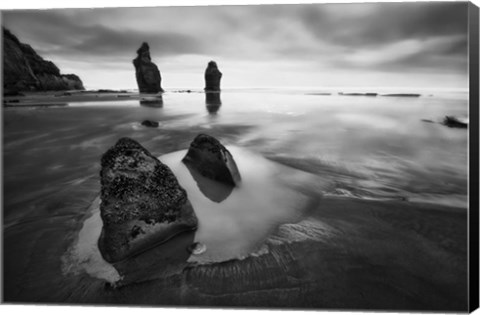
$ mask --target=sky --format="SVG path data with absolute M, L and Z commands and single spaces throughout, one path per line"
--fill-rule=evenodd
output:
M 350 87 L 441 88 L 468 89 L 468 15 L 466 3 L 437 2 L 431 3 L 405 2 L 401 3 L 378 3 L 221 6 L 72 9 L 3 11 L 2 24 L 22 41 L 29 44 L 43 57 L 54 62 L 63 73 L 78 74 L 87 88 L 136 89 L 135 74 L 132 61 L 136 56 L 136 51 L 144 41 L 149 42 L 152 61 L 160 68 L 163 88 L 179 88 L 202 89 L 204 82 L 203 75 L 208 62 L 214 59 L 223 73 L 222 88 L 249 87 L 274 87 L 309 88 Z

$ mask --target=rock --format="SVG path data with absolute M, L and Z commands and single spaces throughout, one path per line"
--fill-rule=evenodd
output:
M 196 229 L 198 222 L 185 190 L 180 186 L 176 178 L 169 168 L 152 155 L 136 141 L 128 138 L 122 138 L 101 157 L 101 203 L 100 208 L 103 227 L 98 245 L 104 259 L 109 262 L 117 262 L 140 253 L 166 241 L 179 233 Z
M 443 123 L 445 125 L 451 128 L 468 128 L 468 119 L 464 119 L 453 116 L 445 116 Z
M 161 87 L 161 77 L 160 72 L 158 68 L 151 60 L 148 43 L 144 42 L 141 46 L 137 51 L 137 57 L 133 61 L 136 73 L 136 78 L 140 94 L 141 93 L 156 93 L 163 92 L 163 89 Z
M 220 82 L 222 75 L 222 74 L 218 69 L 217 65 L 215 61 L 210 61 L 205 71 L 205 90 L 208 91 L 220 91 Z
M 222 183 L 233 186 L 236 186 L 240 184 L 241 178 L 236 164 L 230 152 L 215 138 L 205 134 L 199 134 L 190 145 L 188 152 L 182 161 L 188 168 L 192 168 L 203 176 Z
M 141 123 L 143 126 L 155 128 L 159 127 L 159 122 L 147 120 L 145 120 Z
M 31 46 L 20 42 L 9 30 L 3 27 L 3 74 L 3 85 L 4 91 L 37 91 L 60 90 L 84 90 L 83 84 L 79 77 L 73 74 L 61 74 L 59 69 L 53 62 L 45 60 L 35 52 Z

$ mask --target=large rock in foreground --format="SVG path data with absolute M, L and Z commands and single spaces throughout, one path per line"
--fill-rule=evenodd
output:
M 236 164 L 231 154 L 218 140 L 211 136 L 204 134 L 199 134 L 190 145 L 188 152 L 182 161 L 186 166 L 194 169 L 202 175 L 213 180 L 230 185 L 235 186 L 240 185 L 241 177 Z
M 151 61 L 149 46 L 145 41 L 137 51 L 137 57 L 133 61 L 134 66 L 136 71 L 136 79 L 140 93 L 156 93 L 163 92 L 163 89 L 161 87 L 161 76 L 157 66 Z
M 217 65 L 215 61 L 210 61 L 206 69 L 205 74 L 205 91 L 220 91 L 220 79 L 221 81 L 222 74 L 219 70 Z
M 103 228 L 98 245 L 104 259 L 110 262 L 117 262 L 153 247 L 182 232 L 197 229 L 197 219 L 185 191 L 179 184 L 176 178 L 169 168 L 152 155 L 136 141 L 128 138 L 122 138 L 102 156 L 101 165 L 101 197 L 102 201 L 100 207 Z
M 53 62 L 45 60 L 35 52 L 31 46 L 20 42 L 17 37 L 4 27 L 3 29 L 3 86 L 5 94 L 12 93 L 16 91 L 37 91 L 60 90 L 84 90 L 83 84 L 79 77 L 73 74 L 61 74 L 59 69 Z

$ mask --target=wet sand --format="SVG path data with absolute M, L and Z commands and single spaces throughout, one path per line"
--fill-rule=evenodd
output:
M 202 305 L 229 306 L 352 309 L 433 310 L 466 311 L 467 300 L 466 221 L 466 210 L 398 201 L 370 201 L 339 198 L 323 198 L 319 205 L 299 222 L 282 225 L 265 241 L 268 250 L 247 258 L 203 265 L 188 263 L 185 245 L 189 243 L 189 234 L 184 234 L 157 248 L 157 253 L 150 257 L 143 257 L 140 262 L 150 261 L 150 273 L 141 268 L 140 282 L 115 289 L 109 287 L 101 280 L 73 270 L 60 277 L 64 266 L 58 258 L 65 254 L 82 225 L 81 215 L 70 216 L 69 220 L 49 216 L 39 229 L 37 224 L 26 224 L 12 233 L 10 228 L 5 231 L 5 252 L 8 256 L 5 267 L 5 298 L 6 302 L 40 303 L 150 305 Z M 165 253 L 171 253 L 177 268 L 167 272 L 158 257 L 164 257 Z M 66 236 L 63 240 L 56 236 L 59 232 Z M 135 261 L 132 266 L 140 267 Z
M 295 191 L 313 195 L 318 202 L 310 204 L 299 216 L 291 216 L 275 225 L 250 254 L 239 259 L 211 262 L 193 259 L 185 249 L 195 238 L 195 234 L 185 233 L 147 253 L 116 267 L 130 272 L 125 285 L 115 288 L 68 261 L 68 254 L 78 239 L 84 224 L 92 216 L 92 206 L 100 190 L 98 174 L 100 155 L 119 138 L 125 136 L 134 138 L 157 156 L 185 149 L 197 133 L 208 133 L 225 143 L 244 147 L 295 173 L 305 172 L 324 181 L 339 177 L 351 186 L 362 182 L 364 173 L 354 172 L 340 164 L 319 163 L 304 157 L 293 158 L 284 134 L 258 132 L 254 114 L 235 113 L 235 120 L 231 119 L 228 95 L 224 96 L 219 113 L 211 114 L 201 98 L 195 115 L 181 108 L 176 111 L 168 94 L 164 108 L 148 108 L 128 103 L 87 106 L 70 105 L 59 108 L 7 108 L 3 110 L 4 122 L 4 300 L 8 303 L 23 303 L 155 305 L 176 305 L 352 309 L 467 311 L 467 208 L 399 200 L 386 195 L 383 201 L 323 194 L 329 187 L 311 185 L 290 187 Z M 433 166 L 439 189 L 432 183 L 426 192 L 451 198 L 462 194 L 463 178 L 451 170 L 439 174 Z M 428 143 L 463 140 L 461 131 L 439 128 L 434 131 L 448 137 Z M 431 177 L 415 174 L 416 181 L 406 183 L 419 191 Z M 144 118 L 160 122 L 160 128 L 149 128 L 139 125 Z M 323 134 L 317 132 L 315 139 L 304 138 L 310 150 Z M 420 128 L 438 128 L 427 124 L 418 123 Z M 333 183 L 335 189 L 348 187 Z M 322 144 L 321 151 L 333 148 Z M 252 133 L 261 134 L 259 138 L 252 138 Z M 448 179 L 449 185 L 444 187 L 441 183 Z M 199 96 L 185 95 L 186 100 Z

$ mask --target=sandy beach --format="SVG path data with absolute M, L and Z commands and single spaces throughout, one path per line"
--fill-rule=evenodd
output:
M 466 132 L 437 124 L 426 124 L 420 119 L 441 117 L 445 106 L 459 114 L 466 110 L 464 96 L 405 99 L 392 97 L 372 100 L 364 97 L 277 92 L 222 93 L 222 103 L 213 113 L 202 93 L 167 93 L 163 95 L 161 107 L 141 106 L 142 95 L 131 93 L 83 93 L 55 96 L 50 93 L 4 98 L 9 106 L 4 108 L 4 207 L 5 301 L 11 303 L 176 305 L 345 309 L 434 310 L 465 311 L 467 304 L 467 232 L 466 185 Z M 71 254 L 87 221 L 95 225 L 93 215 L 98 207 L 100 156 L 121 137 L 128 136 L 139 142 L 162 160 L 173 156 L 171 167 L 175 171 L 176 159 L 198 133 L 207 133 L 218 138 L 228 147 L 239 147 L 237 155 L 247 181 L 264 187 L 265 210 L 254 200 L 242 210 L 241 202 L 231 201 L 232 214 L 226 214 L 222 222 L 246 217 L 256 224 L 245 222 L 245 227 L 263 229 L 267 233 L 238 232 L 234 239 L 245 241 L 242 247 L 223 236 L 218 244 L 210 239 L 204 256 L 193 257 L 184 249 L 196 239 L 209 240 L 209 221 L 221 218 L 220 212 L 199 211 L 200 228 L 197 232 L 185 233 L 162 245 L 115 267 L 125 278 L 116 289 L 106 281 L 112 269 L 86 270 L 93 262 L 74 260 Z M 285 193 L 306 198 L 312 202 L 288 204 Z M 182 182 L 191 192 L 194 208 L 204 207 L 186 182 Z M 140 125 L 146 119 L 159 122 L 158 129 Z M 430 105 L 406 117 L 419 102 Z M 252 185 L 251 196 L 261 189 Z M 393 139 L 402 146 L 389 146 Z M 440 155 L 444 158 L 433 160 L 429 157 Z M 248 161 L 248 153 L 258 158 Z M 287 188 L 274 188 L 282 182 Z M 388 107 L 392 102 L 403 107 Z M 241 153 L 248 152 L 245 162 Z M 234 191 L 225 201 L 236 196 Z M 19 98 L 19 103 L 7 102 Z

